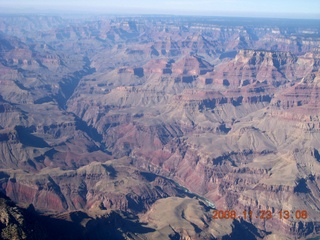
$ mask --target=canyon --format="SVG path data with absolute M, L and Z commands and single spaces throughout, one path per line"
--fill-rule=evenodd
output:
M 39 229 L 37 220 L 44 223 L 39 232 L 40 239 L 76 239 L 80 237 L 98 239 L 108 236 L 117 239 L 309 239 L 320 236 L 320 125 L 319 121 L 320 103 L 320 20 L 289 20 L 209 17 L 141 16 L 48 17 L 33 16 L 0 16 L 0 185 L 1 199 L 12 207 L 0 214 L 0 226 L 21 230 L 13 232 L 22 238 L 30 235 L 22 222 L 13 226 L 4 216 L 10 216 L 14 203 L 28 223 L 31 207 L 33 216 L 31 226 Z M 237 219 L 212 219 L 213 209 L 237 212 Z M 273 215 L 272 219 L 258 218 L 260 212 L 269 210 Z M 292 212 L 290 218 L 279 218 L 280 210 Z M 252 211 L 253 218 L 243 218 L 243 211 Z M 307 216 L 303 218 L 294 214 L 306 210 Z M 9 239 L 8 230 L 1 237 Z M 62 228 L 55 233 L 54 226 Z

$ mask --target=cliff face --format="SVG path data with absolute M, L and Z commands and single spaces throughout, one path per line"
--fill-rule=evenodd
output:
M 36 174 L 28 174 L 18 171 L 14 172 L 10 176 L 3 173 L 2 186 L 6 190 L 6 195 L 16 202 L 23 204 L 32 204 L 40 210 L 45 211 L 49 210 L 59 212 L 64 212 L 70 210 L 98 211 L 103 210 L 118 210 L 136 213 L 148 209 L 157 199 L 172 196 L 177 196 L 182 197 L 187 195 L 182 188 L 178 186 L 172 181 L 154 174 L 145 172 L 141 172 L 136 168 L 130 165 L 130 159 L 116 160 L 118 161 L 103 163 L 93 162 L 76 170 L 66 170 L 64 171 L 59 169 L 43 170 Z
M 38 211 L 64 214 L 68 211 L 82 211 L 89 215 L 79 221 L 91 221 L 92 227 L 101 224 L 97 218 L 118 210 L 140 216 L 140 221 L 148 221 L 148 229 L 143 229 L 141 234 L 151 239 L 162 236 L 181 237 L 193 239 L 235 237 L 245 231 L 250 234 L 243 238 L 308 237 L 319 234 L 320 179 L 319 146 L 319 26 L 311 21 L 277 23 L 272 21 L 256 22 L 211 19 L 187 18 L 101 18 L 88 20 L 45 17 L 40 21 L 37 17 L 0 17 L 0 85 L 0 187 L 5 194 L 19 204 L 33 204 Z M 213 202 L 218 210 L 235 210 L 239 216 L 235 221 L 211 222 L 209 204 Z M 127 216 L 113 214 L 100 221 L 128 221 Z M 274 218 L 266 220 L 259 218 L 260 210 L 271 210 Z M 168 205 L 168 219 L 162 223 L 157 217 L 162 214 L 160 209 Z M 290 210 L 292 219 L 279 218 L 279 210 Z M 305 210 L 309 213 L 305 219 L 296 219 L 294 212 Z M 254 218 L 246 219 L 240 217 L 245 210 L 252 211 Z M 182 197 L 196 197 L 201 203 Z M 189 189 L 192 193 L 187 192 L 175 182 Z M 88 226 L 78 226 L 81 231 Z M 172 228 L 161 228 L 162 224 Z M 125 232 L 117 232 L 122 237 Z

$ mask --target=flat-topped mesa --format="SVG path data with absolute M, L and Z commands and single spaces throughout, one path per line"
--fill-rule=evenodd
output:
M 312 73 L 305 77 L 299 82 L 280 93 L 275 96 L 271 103 L 271 114 L 280 118 L 290 120 L 297 121 L 297 123 L 300 127 L 311 130 L 320 130 L 319 118 L 320 102 L 320 77 L 319 73 Z
M 263 57 L 272 58 L 275 56 L 277 56 L 283 58 L 293 58 L 294 56 L 292 53 L 284 51 L 272 51 L 262 50 L 246 49 L 242 49 L 238 51 L 238 55 L 241 56 L 249 58 L 256 57 L 258 58 L 259 56 L 263 58 Z M 238 58 L 237 56 L 234 58 Z
M 278 52 L 255 50 L 240 50 L 233 60 L 225 61 L 215 67 L 215 81 L 227 88 L 237 88 L 243 86 L 245 86 L 257 81 L 266 82 L 271 85 L 279 86 L 284 84 L 292 79 L 296 71 L 295 66 L 297 59 L 298 58 L 288 52 Z
M 268 85 L 264 83 L 256 82 L 248 86 L 236 89 L 229 89 L 225 91 L 205 90 L 200 89 L 196 90 L 192 89 L 186 89 L 180 94 L 175 96 L 176 100 L 183 103 L 188 104 L 198 103 L 201 110 L 206 109 L 213 109 L 217 106 L 227 104 L 231 104 L 235 107 L 239 106 L 243 104 L 251 104 L 264 103 L 268 104 L 272 99 L 275 91 L 275 87 Z
M 214 66 L 205 60 L 200 57 L 187 55 L 175 61 L 173 58 L 167 58 L 153 59 L 146 63 L 143 68 L 145 74 L 151 74 L 155 73 L 163 75 L 175 76 L 179 78 L 183 82 L 188 81 L 185 78 L 189 76 L 201 76 L 207 73 L 213 72 Z

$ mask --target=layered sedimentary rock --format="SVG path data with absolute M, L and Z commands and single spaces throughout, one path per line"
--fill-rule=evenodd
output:
M 45 211 L 49 210 L 59 212 L 59 213 L 70 210 L 100 211 L 101 210 L 118 210 L 137 213 L 147 209 L 158 199 L 170 196 L 177 196 L 182 197 L 187 195 L 182 188 L 177 185 L 171 180 L 161 177 L 151 173 L 141 172 L 136 168 L 130 165 L 130 159 L 119 160 L 112 162 L 103 163 L 93 162 L 76 170 L 46 169 L 41 170 L 37 175 L 29 174 L 18 171 L 14 172 L 10 175 L 2 171 L 2 186 L 5 190 L 7 195 L 13 200 L 21 204 L 32 204 L 40 210 Z
M 139 215 L 140 221 L 148 223 L 149 232 L 140 234 L 150 239 L 176 237 L 199 239 L 248 237 L 252 238 L 293 237 L 311 237 L 319 234 L 319 167 L 319 40 L 318 21 L 290 21 L 278 24 L 272 20 L 251 21 L 247 19 L 235 20 L 231 19 L 168 17 L 78 19 L 74 20 L 52 17 L 41 19 L 32 16 L 21 23 L 20 17 L 1 17 L 0 22 L 0 74 L 0 184 L 2 191 L 19 204 L 33 204 L 37 210 L 54 213 L 80 210 L 96 216 L 104 216 L 109 211 L 121 211 Z M 234 221 L 223 219 L 216 221 L 209 219 L 212 202 L 219 211 L 235 210 L 238 215 Z M 292 218 L 280 220 L 279 210 L 290 211 Z M 272 211 L 272 219 L 260 218 L 260 211 Z M 303 219 L 294 214 L 304 210 L 309 214 Z M 252 211 L 253 218 L 243 218 L 243 211 Z M 116 213 L 111 219 L 127 220 Z M 171 206 L 165 214 L 160 210 L 167 205 Z M 171 216 L 161 222 L 159 216 Z M 187 196 L 198 200 L 181 199 Z M 117 232 L 118 236 L 124 237 L 123 232 Z M 190 193 L 175 182 L 189 189 Z

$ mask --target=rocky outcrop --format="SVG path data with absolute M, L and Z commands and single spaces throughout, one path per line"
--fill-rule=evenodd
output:
M 51 17 L 28 18 L 20 17 L 0 17 L 0 24 L 0 85 L 0 185 L 3 192 L 19 204 L 33 204 L 37 210 L 58 214 L 58 227 L 75 218 L 79 222 L 71 227 L 75 236 L 109 236 L 111 231 L 94 231 L 102 224 L 122 228 L 113 233 L 120 238 L 135 236 L 125 224 L 142 230 L 136 234 L 149 238 L 160 236 L 198 239 L 209 238 L 232 239 L 240 236 L 247 239 L 275 237 L 307 238 L 319 234 L 319 138 L 319 51 L 318 26 L 302 20 L 293 27 L 292 20 L 279 23 L 269 20 L 262 23 L 247 20 L 225 20 L 178 17 L 129 17 L 82 19 L 73 20 Z M 253 211 L 253 218 L 238 218 L 234 221 L 212 222 L 207 207 L 214 203 L 218 210 Z M 293 211 L 307 210 L 307 219 L 280 219 L 277 214 L 281 209 Z M 147 227 L 134 223 L 124 212 L 139 216 L 149 222 Z M 262 210 L 270 210 L 275 214 L 273 219 L 265 220 L 256 215 Z M 171 205 L 165 215 L 170 217 L 164 221 L 161 209 Z M 188 196 L 199 200 L 181 199 Z
M 74 210 L 92 211 L 111 210 L 118 210 L 136 213 L 146 210 L 158 199 L 170 196 L 188 196 L 181 187 L 177 186 L 173 181 L 151 173 L 141 172 L 136 168 L 130 165 L 130 159 L 126 160 L 117 160 L 113 163 L 102 164 L 97 162 L 88 165 L 77 170 L 69 170 L 65 171 L 54 169 L 50 171 L 44 170 L 35 175 L 18 172 L 11 173 L 6 171 L 2 171 L 2 187 L 6 194 L 13 200 L 22 204 L 32 204 L 38 209 L 45 211 L 49 210 L 59 212 Z
M 1 239 L 27 239 L 27 238 L 29 232 L 26 226 L 25 220 L 23 214 L 22 214 L 20 209 L 15 206 L 13 202 L 12 202 L 1 193 L 0 204 L 1 208 L 0 213 L 0 219 Z

